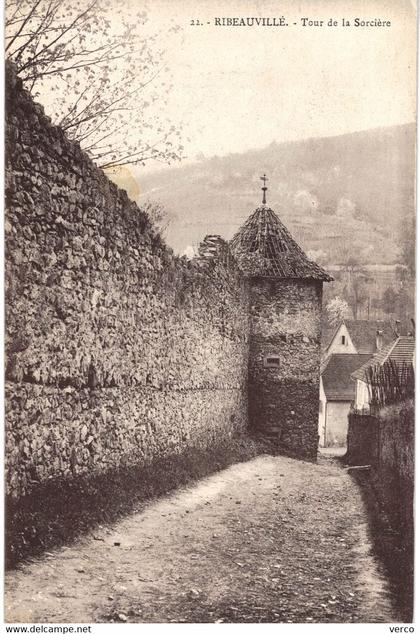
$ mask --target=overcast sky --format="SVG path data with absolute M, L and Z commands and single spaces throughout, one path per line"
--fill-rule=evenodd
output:
M 261 147 L 273 142 L 339 134 L 381 126 L 388 126 L 414 121 L 416 84 L 416 22 L 413 4 L 408 0 L 373 1 L 339 0 L 313 0 L 309 2 L 260 0 L 256 2 L 248 0 L 221 2 L 214 0 L 153 0 L 149 6 L 150 25 L 160 26 L 172 19 L 182 26 L 180 38 L 169 46 L 169 63 L 175 84 L 166 110 L 173 121 L 183 121 L 191 141 L 186 143 L 186 151 L 190 158 L 201 152 L 208 156 L 242 151 L 255 147 Z M 301 17 L 327 20 L 331 17 L 341 22 L 343 17 L 352 21 L 355 17 L 390 20 L 391 27 L 376 28 L 336 27 L 304 27 L 299 25 Z M 284 16 L 291 27 L 214 27 L 214 17 Z M 192 19 L 202 20 L 205 26 L 189 26 Z

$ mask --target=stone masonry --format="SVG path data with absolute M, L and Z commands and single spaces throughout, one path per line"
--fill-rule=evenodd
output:
M 266 190 L 264 176 L 263 205 L 255 211 L 232 239 L 231 248 L 250 285 L 250 304 L 251 324 L 248 385 L 250 426 L 267 438 L 278 451 L 310 459 L 316 459 L 318 443 L 318 413 L 321 329 L 322 283 L 331 279 L 329 275 L 315 263 L 309 260 L 273 211 L 265 204 Z
M 201 245 L 199 256 L 191 261 L 173 255 L 144 213 L 120 190 L 48 118 L 8 68 L 6 79 L 6 359 L 6 493 L 12 501 L 23 498 L 44 484 L 105 476 L 131 465 L 153 465 L 154 461 L 219 446 L 248 429 L 248 398 L 251 429 L 270 437 L 279 450 L 312 459 L 316 457 L 322 283 L 330 277 L 304 255 L 272 211 L 264 205 L 252 215 L 251 230 L 258 239 L 246 252 L 236 238 L 229 245 L 217 236 L 208 236 Z M 270 355 L 279 357 L 277 366 L 266 366 Z
M 250 418 L 256 429 L 273 440 L 279 448 L 303 457 L 314 458 L 317 452 L 318 438 L 315 422 L 318 412 L 319 388 L 320 338 L 322 282 L 305 280 L 276 280 L 262 279 L 251 281 L 251 327 L 249 373 L 249 402 Z M 268 367 L 266 361 L 274 356 L 280 356 L 279 366 Z
M 54 126 L 23 89 L 19 80 L 7 73 L 6 182 L 6 316 L 7 340 L 6 403 L 6 448 L 7 494 L 14 499 L 24 496 L 43 483 L 106 474 L 128 465 L 151 464 L 156 459 L 214 446 L 244 432 L 247 425 L 248 287 L 222 240 L 210 243 L 210 253 L 191 262 L 175 256 L 155 231 L 147 216 L 87 158 L 76 143 L 69 142 L 61 130 Z

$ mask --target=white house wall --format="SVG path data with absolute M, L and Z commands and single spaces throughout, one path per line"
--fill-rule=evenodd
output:
M 351 401 L 328 401 L 326 408 L 326 419 L 325 446 L 329 447 L 333 446 L 342 447 L 347 445 L 348 417 Z
M 368 407 L 370 403 L 370 396 L 368 386 L 366 383 L 360 380 L 357 380 L 356 387 L 356 400 L 355 398 L 356 409 L 362 409 Z
M 319 424 L 318 426 L 319 444 L 321 447 L 325 446 L 325 422 L 326 404 L 327 404 L 325 392 L 323 386 L 322 375 L 320 378 L 320 383 L 319 406 Z
M 345 324 L 341 324 L 326 351 L 325 356 L 329 356 L 333 354 L 355 354 L 358 352 L 354 345 L 352 341 L 348 330 Z M 343 343 L 342 339 L 344 336 L 345 342 Z

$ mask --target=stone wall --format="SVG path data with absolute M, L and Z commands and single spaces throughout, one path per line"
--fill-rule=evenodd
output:
M 382 491 L 383 500 L 393 500 L 399 496 L 394 494 L 396 489 L 406 490 L 413 486 L 414 480 L 414 404 L 409 401 L 384 408 L 376 415 L 362 415 L 352 412 L 349 416 L 347 462 L 352 465 L 371 465 L 378 477 Z
M 349 417 L 348 447 L 347 462 L 352 465 L 372 465 L 370 470 L 352 470 L 353 475 L 360 484 L 370 516 L 370 520 L 376 553 L 384 562 L 393 585 L 394 597 L 399 609 L 406 614 L 404 622 L 412 621 L 413 602 L 414 556 L 414 430 L 415 423 L 414 403 L 409 401 L 385 408 L 376 416 L 361 416 L 353 413 Z
M 371 465 L 372 481 L 379 503 L 389 518 L 393 526 L 405 535 L 409 543 L 413 530 L 414 459 L 414 433 L 415 419 L 413 402 L 408 401 L 382 409 L 377 416 L 363 416 L 352 413 L 349 417 L 348 444 L 347 462 L 352 465 Z
M 376 466 L 378 461 L 379 423 L 378 419 L 373 416 L 357 414 L 356 412 L 351 412 L 348 417 L 347 448 L 347 464 L 355 466 L 368 465 L 372 465 Z
M 249 409 L 251 426 L 272 440 L 281 451 L 311 459 L 316 459 L 318 442 L 318 414 L 322 285 L 318 281 L 253 279 L 250 283 L 251 334 L 249 372 Z M 281 358 L 278 367 L 265 367 L 266 355 L 277 355 Z
M 53 127 L 40 106 L 35 104 L 11 73 L 7 73 L 6 180 L 6 317 L 7 339 L 6 404 L 6 444 L 7 494 L 13 499 L 24 497 L 43 483 L 108 474 L 131 465 L 146 465 L 197 448 L 204 451 L 244 431 L 247 424 L 248 290 L 224 243 L 211 244 L 210 256 L 189 262 L 174 256 L 150 224 L 148 217 L 87 158 L 76 143 L 69 142 L 59 128 Z
M 414 404 L 409 401 L 401 404 L 385 408 L 379 413 L 379 429 L 377 474 L 378 484 L 384 504 L 393 509 L 404 525 L 412 527 L 413 521 L 414 466 L 414 429 L 415 425 Z

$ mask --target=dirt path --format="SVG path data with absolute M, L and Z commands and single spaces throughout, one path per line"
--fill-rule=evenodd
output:
M 387 585 L 370 552 L 365 513 L 357 485 L 334 460 L 323 459 L 316 465 L 282 457 L 263 456 L 246 463 L 235 465 L 188 488 L 178 490 L 109 528 L 100 528 L 71 547 L 64 547 L 21 566 L 7 575 L 5 606 L 8 622 L 309 622 L 394 622 Z

